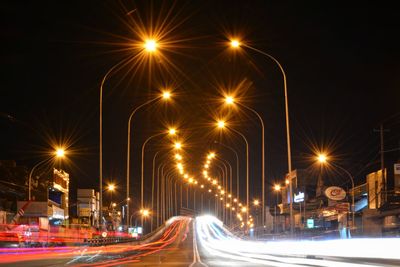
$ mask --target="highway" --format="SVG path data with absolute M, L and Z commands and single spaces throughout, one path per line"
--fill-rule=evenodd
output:
M 375 266 L 400 266 L 400 257 L 398 250 L 400 243 L 400 239 L 396 238 L 386 239 L 358 239 L 323 241 L 259 242 L 239 239 L 230 233 L 219 220 L 211 216 L 202 216 L 195 219 L 188 217 L 175 217 L 167 222 L 166 227 L 145 241 L 98 247 L 69 247 L 0 249 L 0 265 L 5 266 L 98 266 L 184 266 L 188 267 L 227 266 L 273 266 L 286 267 L 299 266 L 352 267 Z

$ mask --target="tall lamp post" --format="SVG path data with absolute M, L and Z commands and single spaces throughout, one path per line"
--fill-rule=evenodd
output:
M 103 77 L 100 85 L 99 100 L 99 202 L 100 208 L 99 215 L 102 219 L 102 202 L 103 180 L 103 154 L 102 156 L 103 148 L 103 134 L 102 127 L 103 93 L 103 89 L 105 82 L 108 78 L 114 71 L 128 63 L 132 59 L 131 57 L 122 60 L 110 68 L 107 72 Z M 156 51 L 158 44 L 155 40 L 151 39 L 145 41 L 142 45 L 144 51 L 150 54 Z M 129 196 L 129 185 L 127 188 L 127 199 Z M 127 215 L 129 215 L 129 204 L 127 207 L 128 212 Z
M 236 103 L 240 106 L 250 111 L 257 116 L 260 122 L 262 131 L 261 136 L 262 134 L 262 173 L 261 177 L 262 191 L 262 220 L 262 225 L 265 225 L 265 131 L 264 122 L 260 114 L 255 110 L 243 104 L 236 101 L 235 100 L 232 96 L 227 96 L 225 99 L 225 103 L 229 105 Z
M 218 128 L 223 129 L 223 128 L 227 128 L 231 130 L 241 136 L 244 140 L 246 144 L 246 207 L 247 207 L 246 211 L 247 221 L 249 217 L 249 210 L 248 212 L 249 202 L 249 146 L 248 142 L 246 138 L 243 134 L 236 130 L 232 128 L 226 126 L 226 123 L 223 121 L 221 120 L 217 122 L 217 124 Z
M 350 172 L 345 169 L 339 165 L 335 164 L 331 162 L 328 162 L 328 159 L 326 155 L 324 154 L 320 154 L 319 156 L 318 154 L 317 160 L 322 164 L 330 164 L 335 167 L 339 169 L 345 173 L 349 178 L 351 182 L 352 186 L 352 202 L 351 209 L 352 217 L 353 229 L 355 226 L 355 207 L 354 188 L 354 179 Z
M 131 145 L 131 127 L 132 119 L 136 112 L 142 108 L 160 99 L 168 100 L 171 96 L 171 94 L 169 91 L 165 91 L 159 96 L 155 98 L 151 99 L 137 107 L 132 111 L 130 115 L 128 120 L 127 135 L 127 159 L 126 180 L 127 194 L 126 198 L 130 198 L 130 165 Z M 129 218 L 129 204 L 128 202 L 127 209 L 127 218 Z M 128 220 L 128 224 L 131 222 L 127 219 Z
M 258 49 L 242 43 L 238 40 L 231 40 L 231 47 L 236 49 L 242 46 L 248 48 L 261 54 L 269 58 L 276 63 L 280 70 L 282 74 L 283 78 L 284 91 L 285 103 L 285 108 L 286 128 L 287 150 L 288 172 L 290 174 L 292 170 L 291 153 L 290 133 L 289 120 L 288 100 L 287 85 L 287 81 L 285 72 L 282 66 L 278 60 L 274 57 L 267 53 Z M 294 196 L 290 195 L 290 216 L 291 234 L 293 235 L 294 231 L 293 208 L 292 200 Z M 292 189 L 292 185 L 290 182 L 290 189 Z
M 165 132 L 161 132 L 151 136 L 150 137 L 146 139 L 142 146 L 141 161 L 141 206 L 142 210 L 144 208 L 143 203 L 144 205 L 144 161 L 145 147 L 148 142 L 152 139 L 163 134 L 165 134 Z M 176 129 L 172 128 L 168 130 L 167 134 L 172 136 L 176 134 Z
M 37 167 L 46 162 L 50 159 L 46 158 L 35 165 L 31 170 L 29 174 L 28 181 L 28 200 L 31 201 L 32 199 L 31 190 L 32 176 Z M 58 159 L 64 158 L 65 154 L 65 150 L 61 148 L 58 148 L 54 153 L 55 158 L 60 158 Z

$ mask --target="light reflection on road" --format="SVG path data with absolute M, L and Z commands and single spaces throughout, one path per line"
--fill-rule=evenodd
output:
M 198 240 L 204 252 L 204 257 L 211 256 L 215 262 L 215 258 L 228 259 L 257 264 L 261 265 L 289 267 L 290 266 L 309 265 L 333 267 L 342 267 L 383 266 L 385 263 L 388 266 L 399 266 L 400 260 L 400 255 L 399 251 L 400 243 L 400 239 L 396 238 L 356 239 L 349 239 L 322 241 L 295 241 L 273 242 L 261 242 L 242 240 L 232 235 L 223 225 L 221 221 L 211 216 L 201 216 L 196 218 L 196 229 Z

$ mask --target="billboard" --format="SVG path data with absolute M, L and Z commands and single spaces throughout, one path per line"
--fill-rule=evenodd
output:
M 332 186 L 325 189 L 325 193 L 326 197 L 332 200 L 337 201 L 343 200 L 346 196 L 346 191 L 340 187 L 334 186 Z

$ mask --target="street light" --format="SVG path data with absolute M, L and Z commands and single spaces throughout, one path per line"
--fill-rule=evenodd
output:
M 117 187 L 113 184 L 109 184 L 107 187 L 107 191 L 109 191 L 111 196 L 111 203 L 112 201 L 113 192 L 114 192 L 116 188 Z
M 65 154 L 65 150 L 61 148 L 60 148 L 56 150 L 56 156 L 59 158 L 63 158 Z
M 243 46 L 259 53 L 265 56 L 266 56 L 276 63 L 282 73 L 283 79 L 284 90 L 285 104 L 286 129 L 287 147 L 288 173 L 290 174 L 292 170 L 291 155 L 290 131 L 289 124 L 289 117 L 288 102 L 287 83 L 285 71 L 279 61 L 274 57 L 267 53 L 256 48 L 252 47 L 248 45 L 239 43 L 240 42 L 232 38 L 231 43 L 231 47 L 238 49 L 238 48 Z M 292 198 L 293 200 L 291 182 L 290 185 L 290 216 L 291 234 L 293 235 L 294 230 L 293 209 Z
M 146 217 L 150 215 L 150 211 L 147 209 L 142 209 L 140 212 L 143 217 Z
M 232 131 L 241 136 L 244 140 L 246 144 L 246 206 L 249 206 L 249 145 L 247 140 L 245 136 L 241 133 L 233 128 L 227 127 L 225 121 L 221 120 L 220 119 L 217 123 L 218 128 L 222 129 L 227 128 Z M 249 215 L 247 211 L 247 220 Z
M 327 159 L 326 155 L 322 154 L 319 154 L 317 158 L 320 163 L 326 163 Z
M 352 205 L 351 209 L 352 217 L 353 229 L 355 226 L 355 206 L 354 187 L 354 179 L 350 172 L 345 169 L 339 165 L 335 164 L 332 162 L 328 162 L 328 159 L 326 155 L 324 154 L 319 154 L 317 157 L 318 162 L 319 162 L 322 164 L 329 164 L 343 171 L 350 178 L 352 185 Z
M 109 184 L 107 190 L 111 192 L 113 192 L 116 188 L 114 184 Z
M 237 48 L 241 45 L 239 41 L 235 39 L 233 40 L 231 40 L 231 47 L 236 48 Z
M 142 146 L 141 155 L 141 205 L 143 208 L 144 196 L 144 157 L 145 147 L 148 142 L 152 139 L 158 136 L 165 134 L 165 132 L 161 132 L 151 136 L 150 137 L 146 139 Z M 167 132 L 167 134 L 172 136 L 176 134 L 176 132 L 177 132 L 175 128 L 170 128 Z
M 274 229 L 275 227 L 274 231 L 277 232 L 277 209 L 279 193 L 281 189 L 281 186 L 278 184 L 277 183 L 274 187 L 274 191 L 276 192 L 276 199 L 274 215 L 275 215 L 274 218 Z
M 261 133 L 262 145 L 261 143 L 262 149 L 262 160 L 261 158 L 262 166 L 261 175 L 262 195 L 262 222 L 263 226 L 265 224 L 264 219 L 265 221 L 265 131 L 264 122 L 260 114 L 255 110 L 239 102 L 235 101 L 235 99 L 231 96 L 226 96 L 225 99 L 225 103 L 229 105 L 232 105 L 236 103 L 240 106 L 250 111 L 254 114 L 256 115 L 260 122 L 262 131 Z
M 31 170 L 29 174 L 28 181 L 28 200 L 31 201 L 31 189 L 32 177 L 33 173 L 37 167 L 46 162 L 50 159 L 46 158 L 35 165 Z M 55 150 L 54 154 L 55 158 L 57 158 L 61 159 L 65 157 L 65 151 L 63 148 L 59 148 Z
M 175 149 L 181 149 L 182 148 L 182 144 L 179 142 L 175 142 L 174 145 Z
M 156 51 L 157 47 L 157 42 L 153 39 L 148 39 L 148 41 L 147 39 L 143 45 L 146 51 L 151 52 L 152 52 Z
M 130 182 L 129 184 L 130 176 L 130 165 L 131 143 L 131 125 L 132 119 L 135 113 L 142 108 L 160 99 L 168 100 L 171 98 L 171 94 L 168 90 L 163 92 L 158 96 L 152 99 L 151 99 L 137 107 L 132 111 L 130 115 L 128 120 L 127 135 L 127 164 L 126 181 L 127 193 L 126 198 L 129 198 L 130 188 Z M 129 204 L 128 202 L 127 209 L 127 218 L 129 218 Z M 102 204 L 102 200 L 101 193 L 100 194 L 100 205 Z M 127 225 L 131 222 L 127 221 Z

